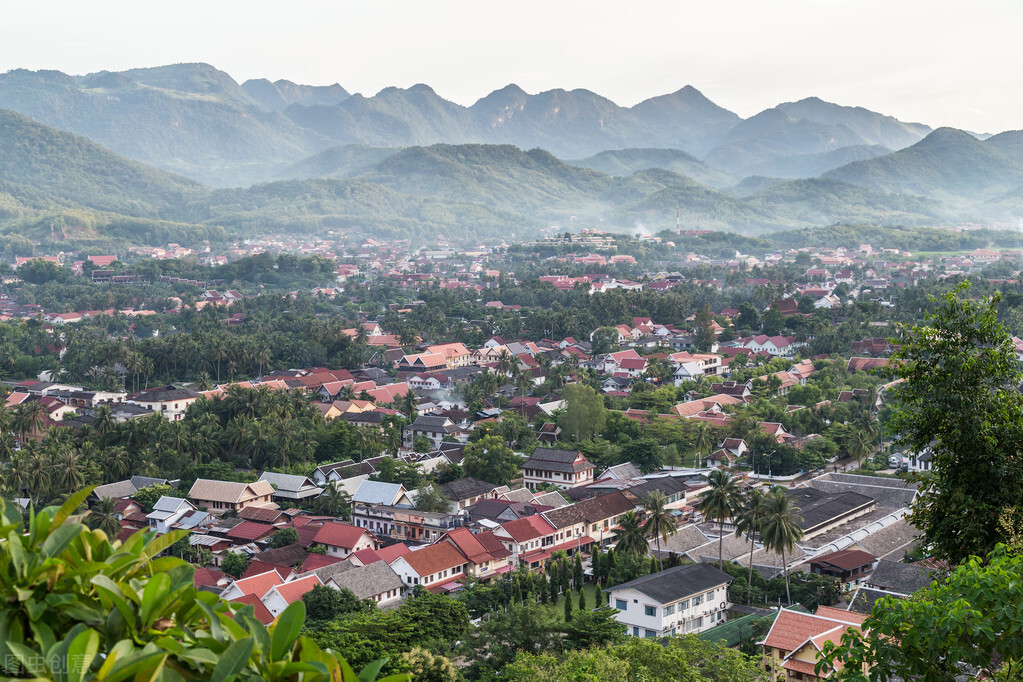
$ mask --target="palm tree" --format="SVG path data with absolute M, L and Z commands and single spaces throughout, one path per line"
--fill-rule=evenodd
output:
M 781 487 L 775 487 L 767 497 L 766 504 L 766 512 L 761 531 L 761 539 L 766 548 L 782 553 L 783 567 L 786 585 L 786 593 L 787 601 L 791 603 L 786 554 L 786 550 L 791 554 L 796 544 L 803 536 L 803 530 L 800 524 L 802 517 L 797 508 Z
M 615 533 L 616 537 L 616 552 L 622 552 L 631 553 L 641 557 L 647 554 L 648 547 L 643 530 L 640 525 L 640 518 L 631 510 L 621 515 L 618 520 L 618 529 Z
M 518 365 L 517 359 L 505 348 L 498 352 L 496 370 L 502 376 L 502 380 L 506 380 L 508 375 L 512 374 Z
M 40 400 L 33 400 L 21 404 L 16 408 L 12 422 L 12 428 L 24 438 L 40 435 L 43 425 L 46 421 L 48 414 L 46 408 Z
M 86 519 L 86 523 L 90 528 L 102 530 L 111 540 L 121 531 L 122 527 L 115 508 L 116 502 L 113 498 L 102 498 L 92 506 Z
M 667 499 L 664 493 L 659 490 L 654 490 L 643 503 L 643 508 L 646 515 L 646 519 L 642 528 L 645 534 L 654 537 L 657 547 L 659 567 L 663 570 L 663 561 L 660 555 L 660 542 L 666 539 L 677 531 L 677 526 L 671 512 L 666 509 Z
M 337 518 L 347 517 L 350 508 L 350 504 L 348 496 L 343 489 L 338 486 L 336 482 L 331 482 L 316 499 L 313 504 L 316 513 Z
M 766 495 L 763 489 L 758 487 L 750 490 L 742 499 L 736 523 L 736 532 L 746 537 L 751 543 L 748 583 L 750 589 L 747 593 L 748 599 L 748 604 L 750 603 L 752 582 L 754 543 L 756 537 L 761 531 L 766 513 Z
M 872 438 L 868 432 L 858 426 L 853 426 L 850 430 L 847 437 L 847 449 L 850 455 L 856 459 L 858 467 L 862 464 L 862 459 L 871 453 L 873 449 Z
M 700 504 L 700 509 L 706 518 L 717 520 L 719 524 L 719 571 L 723 566 L 723 526 L 724 520 L 733 517 L 739 507 L 739 488 L 735 479 L 726 471 L 719 469 L 714 469 L 708 477 L 709 490 L 705 494 Z
M 701 422 L 696 425 L 694 445 L 700 459 L 702 465 L 702 455 L 711 448 L 714 442 L 713 434 L 709 426 L 705 422 Z

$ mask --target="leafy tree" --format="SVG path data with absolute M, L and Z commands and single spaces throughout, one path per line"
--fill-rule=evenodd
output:
M 165 484 L 155 484 L 153 485 L 144 487 L 139 490 L 130 498 L 142 506 L 144 511 L 148 513 L 152 511 L 156 503 L 161 497 L 168 496 L 175 496 L 179 492 L 174 488 Z
M 574 616 L 571 623 L 565 625 L 565 643 L 568 648 L 578 649 L 598 646 L 602 647 L 620 643 L 626 639 L 626 626 L 616 620 L 617 609 L 597 604 L 600 608 L 590 611 L 581 606 L 579 610 Z
M 602 355 L 613 352 L 618 349 L 619 333 L 615 327 L 599 327 L 593 332 L 591 340 L 591 350 L 594 356 Z
M 472 662 L 471 670 L 477 673 L 484 671 L 499 671 L 514 659 L 518 651 L 536 654 L 561 650 L 562 644 L 562 620 L 556 617 L 548 607 L 536 604 L 510 604 L 507 611 L 494 613 L 478 627 L 468 633 L 463 649 Z
M 433 483 L 420 489 L 415 496 L 414 502 L 415 510 L 431 512 L 444 512 L 448 510 L 451 502 L 444 494 L 440 487 L 437 483 Z
M 274 548 L 278 548 L 298 543 L 299 537 L 297 530 L 293 527 L 288 527 L 282 528 L 271 535 L 268 542 L 269 547 Z
M 458 671 L 449 659 L 441 655 L 436 655 L 421 647 L 415 647 L 411 650 L 402 654 L 396 662 L 396 666 L 409 672 L 415 682 L 458 682 L 460 678 Z
M 345 614 L 358 612 L 366 610 L 368 603 L 360 601 L 350 589 L 346 588 L 336 589 L 322 585 L 317 585 L 303 595 L 302 599 L 305 603 L 308 618 L 313 621 L 326 620 L 333 620 Z M 368 605 L 372 608 L 372 604 Z
M 723 564 L 723 522 L 727 519 L 735 516 L 740 504 L 740 491 L 737 483 L 730 473 L 721 469 L 715 469 L 708 476 L 708 490 L 703 496 L 700 503 L 700 509 L 706 518 L 719 521 L 719 570 Z
M 591 386 L 575 383 L 565 387 L 563 395 L 566 405 L 558 417 L 558 423 L 566 436 L 574 437 L 576 442 L 581 442 L 599 434 L 603 431 L 605 420 L 605 409 L 603 399 Z
M 904 380 L 891 391 L 897 410 L 889 423 L 899 443 L 914 452 L 933 451 L 931 476 L 922 481 L 921 495 L 912 508 L 911 519 L 935 554 L 956 564 L 968 556 L 986 556 L 1004 537 L 997 520 L 1005 509 L 1019 502 L 1019 481 L 1023 479 L 1023 396 L 1016 390 L 1023 376 L 1018 368 L 1012 341 L 996 317 L 999 295 L 974 301 L 963 298 L 969 285 L 963 284 L 937 301 L 937 310 L 926 318 L 926 326 L 905 330 L 901 349 L 893 355 L 893 374 Z
M 566 591 L 564 595 L 563 610 L 564 611 L 563 615 L 565 623 L 571 623 L 573 616 L 573 609 L 571 595 L 571 591 Z
M 695 323 L 695 343 L 698 349 L 703 352 L 709 351 L 712 347 L 716 337 L 715 336 L 713 327 L 714 321 L 711 309 L 709 304 L 705 304 L 703 308 L 696 314 Z
M 249 556 L 244 554 L 229 552 L 222 561 L 221 566 L 221 570 L 225 573 L 237 579 L 244 573 L 248 566 L 249 560 Z
M 1023 566 L 1023 557 L 999 544 L 986 558 L 970 557 L 946 578 L 904 600 L 886 597 L 876 601 L 860 630 L 847 632 L 838 644 L 826 643 L 817 670 L 819 674 L 838 668 L 832 675 L 839 680 L 950 680 L 960 676 L 962 666 L 998 671 L 994 679 L 1017 680 L 1023 660 L 1023 602 L 1018 597 Z
M 518 476 L 518 467 L 521 461 L 499 436 L 489 435 L 473 443 L 468 444 L 465 449 L 461 466 L 466 475 L 498 485 L 505 485 L 512 479 Z
M 614 680 L 618 682 L 642 682 L 656 680 L 678 680 L 684 682 L 767 682 L 772 679 L 771 673 L 764 670 L 757 659 L 690 635 L 667 638 L 666 643 L 651 639 L 628 637 L 622 643 L 605 648 L 595 647 L 570 651 L 564 657 L 530 652 L 521 652 L 503 669 L 503 679 L 509 682 L 564 682 L 570 680 Z
M 780 334 L 784 326 L 784 319 L 781 314 L 777 309 L 772 307 L 762 317 L 762 333 L 769 336 L 774 336 Z
M 657 441 L 652 438 L 639 438 L 641 439 L 630 440 L 621 447 L 621 460 L 634 463 L 644 474 L 655 471 L 661 467 L 662 450 Z

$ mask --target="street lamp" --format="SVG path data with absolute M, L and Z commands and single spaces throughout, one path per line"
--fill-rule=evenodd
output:
M 772 473 L 772 458 L 775 453 L 776 455 L 776 450 L 773 450 L 772 452 L 768 454 L 769 476 L 769 480 L 773 478 Z

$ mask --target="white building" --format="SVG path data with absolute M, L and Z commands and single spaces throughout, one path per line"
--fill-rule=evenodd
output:
M 650 638 L 677 635 L 707 630 L 725 619 L 726 612 L 730 606 L 727 595 L 727 586 L 732 577 L 708 564 L 701 563 L 675 567 L 609 588 L 610 598 L 609 605 L 618 609 L 616 619 L 627 627 L 628 632 L 634 636 Z

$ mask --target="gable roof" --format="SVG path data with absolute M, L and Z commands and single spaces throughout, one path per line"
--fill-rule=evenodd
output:
M 491 483 L 471 477 L 466 477 L 441 485 L 440 487 L 445 496 L 454 501 L 458 501 L 489 494 L 493 492 L 498 486 Z
M 352 498 L 352 502 L 358 502 L 367 504 L 392 505 L 403 493 L 407 492 L 401 484 L 394 483 L 390 483 L 368 480 L 364 480 L 356 491 Z
M 264 573 L 237 580 L 231 585 L 245 595 L 252 594 L 261 598 L 274 586 L 283 583 L 281 576 L 273 569 Z
M 400 557 L 423 578 L 447 569 L 459 568 L 468 561 L 453 545 L 445 542 L 424 547 Z
M 314 543 L 338 547 L 351 550 L 366 535 L 370 535 L 369 531 L 349 524 L 341 523 L 325 523 L 316 533 L 313 539 Z
M 593 523 L 622 514 L 636 508 L 635 503 L 619 491 L 615 491 L 556 509 L 545 511 L 542 515 L 553 525 L 559 529 L 583 522 Z
M 786 608 L 780 610 L 763 643 L 767 646 L 789 652 L 794 651 L 809 639 L 843 625 L 847 627 L 860 625 L 864 615 L 822 607 L 818 609 L 818 615 L 803 613 Z M 822 615 L 821 609 L 826 609 Z
M 520 469 L 527 468 L 553 472 L 576 473 L 594 468 L 593 464 L 587 461 L 581 452 L 565 450 L 544 448 L 538 447 L 527 461 L 520 465 Z
M 271 484 L 265 480 L 251 483 L 228 482 L 208 479 L 197 479 L 188 493 L 188 497 L 197 500 L 222 502 L 226 503 L 237 504 L 245 500 L 274 494 L 274 490 Z
M 254 610 L 254 617 L 264 625 L 268 625 L 274 621 L 274 617 L 266 607 L 260 600 L 260 597 L 253 594 L 248 594 L 230 601 L 231 604 L 251 605 Z M 232 612 L 231 616 L 233 619 L 234 615 Z
M 549 521 L 542 516 L 538 515 L 534 515 L 507 522 L 501 525 L 501 526 L 515 542 L 520 543 L 524 542 L 554 533 L 556 529 Z
M 350 567 L 334 573 L 330 579 L 339 589 L 344 588 L 351 590 L 358 599 L 369 599 L 381 594 L 395 590 L 400 591 L 404 586 L 401 579 L 387 563 L 381 561 L 361 566 L 355 566 L 349 562 L 343 562 Z
M 310 575 L 305 577 L 296 579 L 286 583 L 279 584 L 273 587 L 282 598 L 289 604 L 301 599 L 303 595 L 322 583 L 316 575 Z

